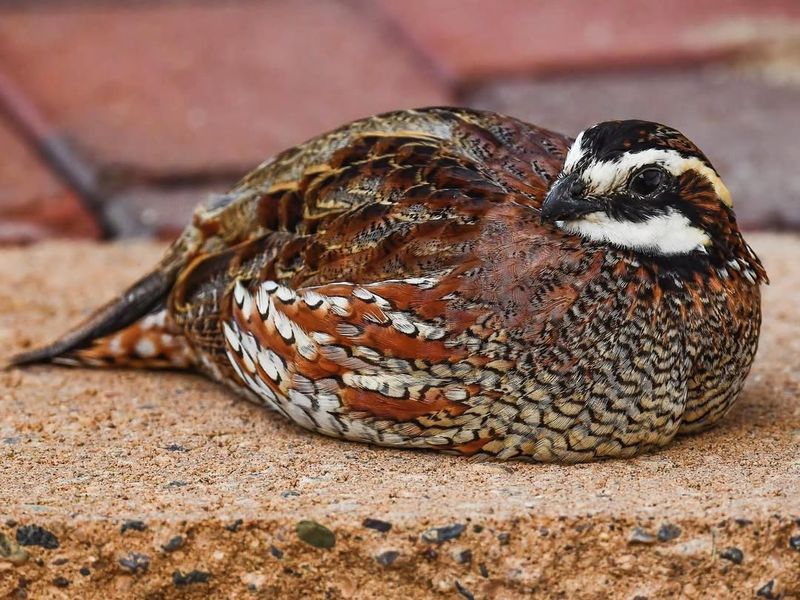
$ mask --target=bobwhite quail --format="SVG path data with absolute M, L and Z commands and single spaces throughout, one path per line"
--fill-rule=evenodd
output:
M 575 140 L 503 115 L 463 109 L 434 108 L 403 111 L 360 120 L 286 151 L 255 169 L 229 192 L 198 207 L 189 225 L 152 272 L 54 344 L 16 357 L 16 364 L 50 361 L 95 366 L 174 367 L 196 369 L 308 429 L 331 436 L 390 446 L 437 449 L 472 456 L 570 462 L 628 456 L 667 444 L 676 434 L 704 430 L 726 414 L 739 394 L 756 352 L 760 323 L 760 284 L 768 281 L 764 269 L 738 230 L 728 190 L 705 155 L 681 133 L 664 125 L 636 120 L 603 122 L 582 132 Z

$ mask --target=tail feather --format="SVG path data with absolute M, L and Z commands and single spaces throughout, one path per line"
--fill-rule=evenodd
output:
M 187 368 L 194 364 L 195 356 L 191 347 L 183 336 L 175 333 L 173 328 L 169 326 L 166 309 L 162 308 L 157 311 L 149 314 L 130 325 L 106 336 L 91 340 L 88 346 L 70 351 L 52 358 L 52 362 L 69 365 L 84 365 L 96 367 L 171 368 L 180 369 Z
M 181 368 L 189 365 L 193 359 L 191 350 L 183 337 L 177 334 L 169 325 L 164 305 L 175 278 L 173 271 L 157 269 L 136 282 L 120 296 L 94 312 L 86 321 L 51 344 L 11 357 L 10 366 L 50 362 L 75 365 L 84 364 L 95 366 L 136 366 Z

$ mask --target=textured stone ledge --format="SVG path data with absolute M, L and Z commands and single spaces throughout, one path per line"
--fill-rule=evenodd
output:
M 742 399 L 722 425 L 708 434 L 680 439 L 665 451 L 631 460 L 572 466 L 484 463 L 420 452 L 397 451 L 335 441 L 308 433 L 198 377 L 175 373 L 102 372 L 41 367 L 0 373 L 0 596 L 37 598 L 184 597 L 554 597 L 624 598 L 725 597 L 800 598 L 800 326 L 797 316 L 800 238 L 764 235 L 748 236 L 766 264 L 773 282 L 765 291 L 765 321 L 760 352 Z M 146 244 L 104 246 L 60 243 L 0 251 L 0 360 L 22 346 L 51 337 L 149 266 L 163 248 Z

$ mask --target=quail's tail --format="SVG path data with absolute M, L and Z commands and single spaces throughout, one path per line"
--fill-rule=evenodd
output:
M 157 269 L 135 283 L 118 297 L 97 310 L 84 322 L 51 344 L 14 356 L 10 362 L 11 366 L 50 362 L 72 365 L 180 368 L 189 366 L 193 361 L 193 353 L 183 337 L 171 327 L 165 307 L 165 300 L 172 287 L 175 277 L 172 270 Z

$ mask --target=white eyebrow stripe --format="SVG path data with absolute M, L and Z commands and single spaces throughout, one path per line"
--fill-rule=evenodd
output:
M 696 171 L 705 177 L 711 183 L 720 199 L 728 206 L 733 206 L 730 193 L 716 172 L 696 157 L 684 157 L 674 150 L 670 149 L 649 149 L 640 152 L 626 153 L 613 161 L 597 161 L 590 164 L 581 174 L 581 179 L 593 193 L 598 194 L 608 193 L 622 184 L 631 173 L 640 167 L 650 164 L 658 164 L 677 177 L 691 169 Z
M 565 172 L 570 172 L 585 155 L 585 151 L 582 146 L 584 131 L 581 131 L 575 139 L 566 156 L 562 170 Z

